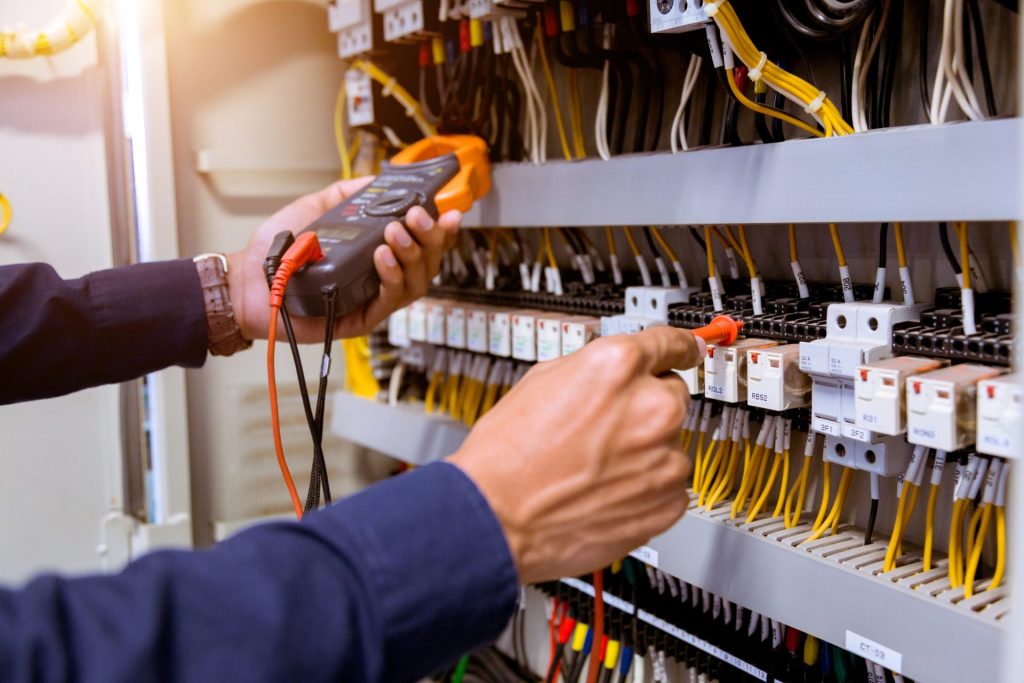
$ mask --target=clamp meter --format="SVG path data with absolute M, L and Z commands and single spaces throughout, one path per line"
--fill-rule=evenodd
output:
M 378 294 L 380 282 L 373 260 L 374 251 L 384 240 L 384 228 L 393 221 L 401 221 L 412 207 L 421 206 L 434 218 L 451 209 L 467 211 L 475 200 L 485 195 L 490 190 L 490 170 L 486 143 L 479 137 L 467 135 L 428 137 L 408 147 L 384 164 L 380 174 L 366 187 L 321 217 L 301 232 L 315 232 L 324 255 L 323 259 L 306 265 L 293 276 L 286 292 L 285 305 L 291 314 L 318 318 L 325 315 L 324 288 L 334 284 L 336 288 L 335 312 L 340 316 L 355 310 Z

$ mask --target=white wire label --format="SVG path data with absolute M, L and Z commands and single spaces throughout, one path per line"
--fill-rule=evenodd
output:
M 902 673 L 902 654 L 851 631 L 846 630 L 846 649 L 851 652 L 882 666 L 895 673 Z
M 655 568 L 658 568 L 659 564 L 659 555 L 658 551 L 648 546 L 642 546 L 629 553 L 630 556 L 638 560 Z

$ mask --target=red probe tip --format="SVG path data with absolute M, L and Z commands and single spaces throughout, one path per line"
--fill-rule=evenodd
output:
M 737 339 L 739 332 L 743 325 L 743 321 L 737 321 L 728 316 L 720 315 L 713 319 L 710 324 L 703 327 L 692 330 L 693 335 L 700 337 L 709 343 L 727 346 L 733 344 Z

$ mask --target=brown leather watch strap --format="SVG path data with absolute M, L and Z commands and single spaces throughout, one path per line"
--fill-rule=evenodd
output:
M 227 280 L 227 260 L 223 254 L 214 253 L 201 255 L 194 258 L 203 293 L 208 331 L 208 348 L 213 355 L 229 356 L 252 345 L 252 341 L 244 338 L 239 327 L 234 318 Z

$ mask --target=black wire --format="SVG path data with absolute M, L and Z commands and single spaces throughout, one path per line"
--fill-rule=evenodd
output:
M 889 223 L 882 223 L 879 230 L 878 257 L 878 268 L 885 268 L 887 263 L 887 244 Z
M 660 257 L 660 253 L 654 240 L 651 228 L 648 226 L 644 226 L 643 231 L 646 242 L 653 256 L 656 258 Z
M 313 470 L 319 473 L 319 482 L 322 487 L 325 503 L 330 504 L 332 500 L 327 471 L 322 448 L 326 395 L 331 360 L 336 314 L 337 286 L 330 285 L 323 288 L 322 293 L 326 304 L 324 349 L 323 353 L 324 357 L 321 369 L 315 417 L 315 430 L 314 440 L 315 446 Z M 319 494 L 314 497 L 314 509 L 318 503 Z M 307 496 L 307 506 L 309 505 L 311 496 Z M 312 480 L 310 490 L 314 490 Z
M 919 70 L 920 92 L 922 104 L 927 117 L 931 105 L 929 93 L 929 50 L 930 10 L 930 0 L 924 0 L 918 3 L 919 9 L 919 24 L 918 28 L 919 38 Z
M 698 146 L 708 146 L 711 141 L 712 126 L 714 115 L 714 107 L 716 91 L 716 79 L 712 77 L 710 78 L 705 78 L 704 99 L 704 107 L 702 113 L 700 130 L 698 140 Z
M 782 120 L 778 118 L 774 118 L 771 123 L 771 130 L 773 139 L 777 142 L 781 142 L 785 141 L 785 137 Z M 787 99 L 781 92 L 775 92 L 774 99 L 773 108 L 780 112 L 784 112 L 785 106 Z
M 775 142 L 768 125 L 767 118 L 764 114 L 758 112 L 755 117 L 755 123 L 756 129 L 760 138 L 763 143 L 768 143 Z M 767 93 L 756 93 L 754 99 L 756 103 L 766 105 Z
M 545 677 L 545 683 L 554 683 L 555 679 L 555 673 L 558 669 L 564 658 L 565 646 L 560 646 L 556 648 L 555 655 L 552 659 Z
M 950 243 L 948 232 L 948 224 L 944 222 L 939 222 L 938 228 L 941 244 L 947 259 L 955 274 L 959 276 L 962 272 L 961 266 L 953 249 Z
M 979 65 L 981 72 L 987 107 L 990 116 L 997 116 L 997 110 L 991 72 L 988 60 L 987 49 L 981 14 L 977 0 L 967 0 L 967 7 L 969 11 L 969 17 L 974 33 Z
M 868 524 L 865 532 L 864 545 L 870 545 L 873 539 L 873 535 L 878 511 L 879 501 L 876 497 L 871 499 Z
M 598 678 L 598 683 L 610 683 L 614 669 L 603 666 Z
M 853 59 L 849 35 L 844 35 L 839 39 L 840 47 L 840 83 L 841 87 L 840 94 L 841 112 L 844 120 L 848 121 L 851 120 L 851 90 L 852 86 L 851 77 Z
M 891 118 L 892 95 L 894 90 L 895 72 L 900 51 L 903 44 L 903 26 L 904 16 L 903 3 L 899 2 L 890 4 L 884 59 L 882 69 L 882 77 L 878 119 L 880 127 L 889 127 Z
M 696 240 L 699 245 L 702 251 L 706 251 L 707 247 L 705 241 L 701 235 L 696 227 L 691 227 L 690 229 L 692 237 Z

